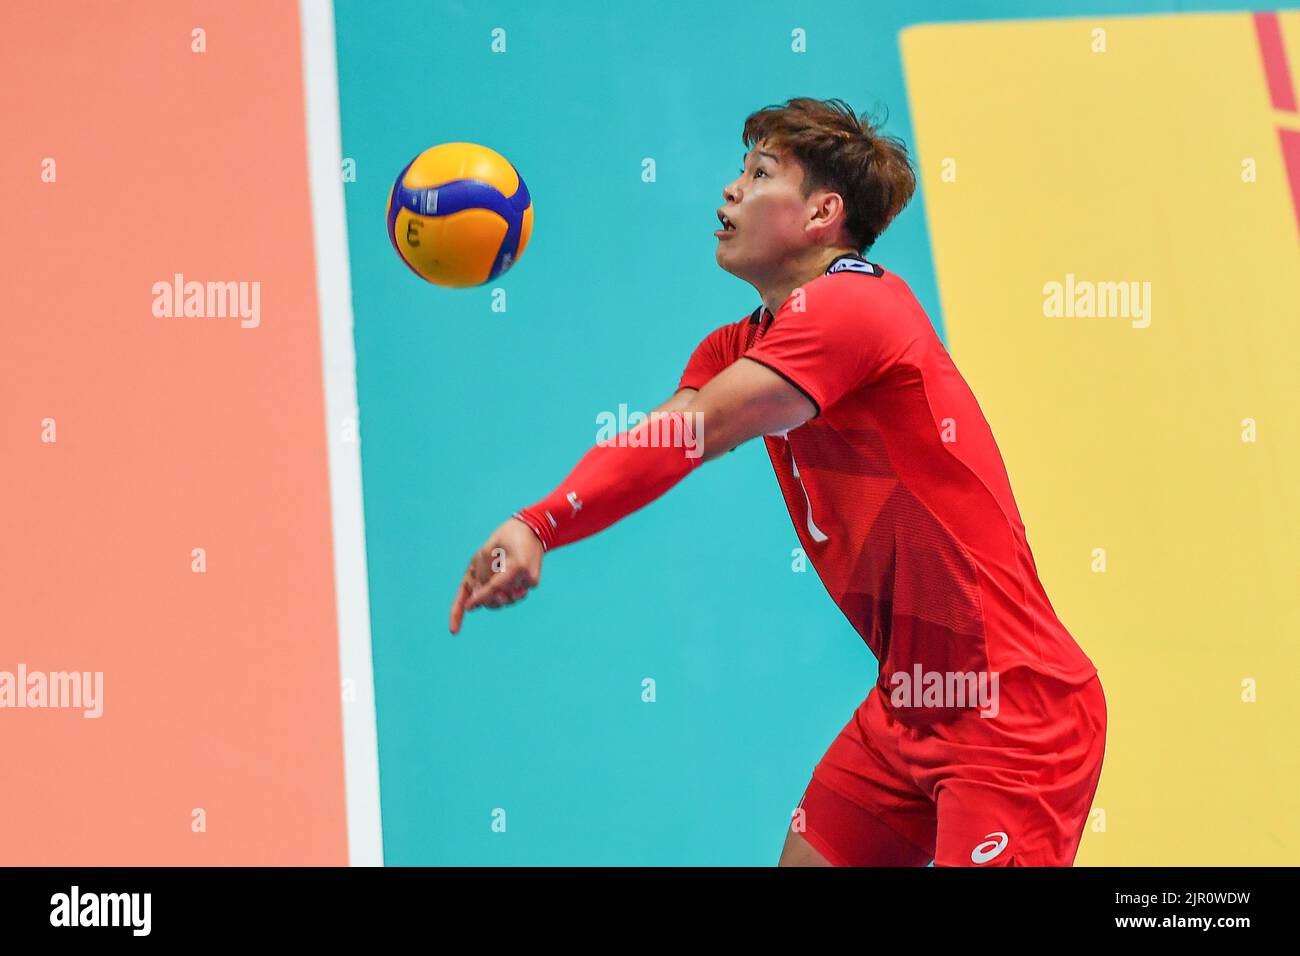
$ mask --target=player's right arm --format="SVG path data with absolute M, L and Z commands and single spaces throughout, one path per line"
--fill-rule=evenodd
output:
M 453 634 L 459 631 L 465 613 L 478 606 L 503 607 L 521 600 L 529 590 L 539 585 L 543 556 L 541 515 L 530 515 L 527 524 L 522 513 L 518 513 L 501 525 L 472 556 L 451 608 L 450 629 Z M 695 399 L 701 386 L 714 377 L 723 367 L 718 338 L 723 330 L 719 329 L 706 338 L 693 353 L 676 391 L 653 410 L 662 414 L 683 413 Z
M 652 412 L 661 412 L 682 411 L 687 408 L 698 391 L 694 388 L 681 388 L 657 407 Z
M 529 590 L 539 585 L 544 550 L 534 532 L 517 518 L 512 517 L 502 524 L 472 556 L 452 604 L 449 627 L 453 634 L 459 632 L 464 614 L 471 607 L 475 592 L 499 574 L 509 575 L 509 585 L 485 605 L 492 608 L 503 607 L 523 599 Z M 682 387 L 653 410 L 662 413 L 685 411 L 698 393 L 698 388 Z

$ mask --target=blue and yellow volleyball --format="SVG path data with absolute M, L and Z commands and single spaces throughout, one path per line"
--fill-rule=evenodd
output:
M 501 154 L 479 144 L 458 142 L 436 145 L 415 157 L 399 174 L 388 198 L 387 219 L 388 235 L 397 253 L 413 272 L 433 284 L 448 287 L 472 287 L 495 280 L 509 270 L 524 253 L 532 231 L 533 207 L 527 187 L 515 167 Z

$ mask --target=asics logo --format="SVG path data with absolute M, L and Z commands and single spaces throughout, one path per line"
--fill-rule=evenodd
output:
M 1005 849 L 1009 842 L 1008 834 L 1001 831 L 996 831 L 986 835 L 985 841 L 976 846 L 971 853 L 972 863 L 979 864 L 985 863 L 995 858 Z

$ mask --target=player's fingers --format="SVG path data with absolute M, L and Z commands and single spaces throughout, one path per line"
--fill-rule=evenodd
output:
M 449 629 L 452 634 L 458 633 L 461 628 L 467 601 L 472 589 L 471 581 L 468 571 L 460 583 L 451 607 L 449 622 Z
M 521 588 L 506 588 L 484 601 L 485 606 L 496 608 L 507 606 L 516 603 L 521 600 L 527 592 L 527 589 Z
M 472 556 L 466 575 L 467 594 L 464 608 L 467 613 L 480 605 L 475 599 L 481 597 L 484 591 L 496 576 L 491 571 L 490 562 L 486 555 L 486 551 L 481 549 Z
M 488 583 L 493 576 L 490 557 L 485 549 L 481 549 L 472 557 L 469 570 L 472 580 L 473 586 L 477 588 Z
M 476 585 L 466 602 L 466 611 L 481 607 L 498 608 L 513 603 L 521 598 L 529 589 L 538 585 L 540 578 L 539 569 L 520 569 L 512 573 L 493 570 L 486 551 L 479 554 L 478 570 L 481 572 Z
M 514 603 L 523 599 L 534 584 L 532 576 L 526 571 L 520 571 L 513 575 L 503 592 L 507 599 L 507 603 Z
M 512 588 L 508 593 L 508 602 L 513 604 L 523 600 L 527 595 L 530 589 L 526 586 Z
M 504 593 L 508 591 L 508 577 L 504 574 L 495 574 L 493 579 L 475 588 L 467 603 L 467 611 L 482 606 L 491 606 L 491 602 Z

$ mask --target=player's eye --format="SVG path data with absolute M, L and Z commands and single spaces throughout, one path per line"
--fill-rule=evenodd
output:
M 754 175 L 756 179 L 760 173 L 766 176 L 766 172 L 760 167 L 755 169 Z

